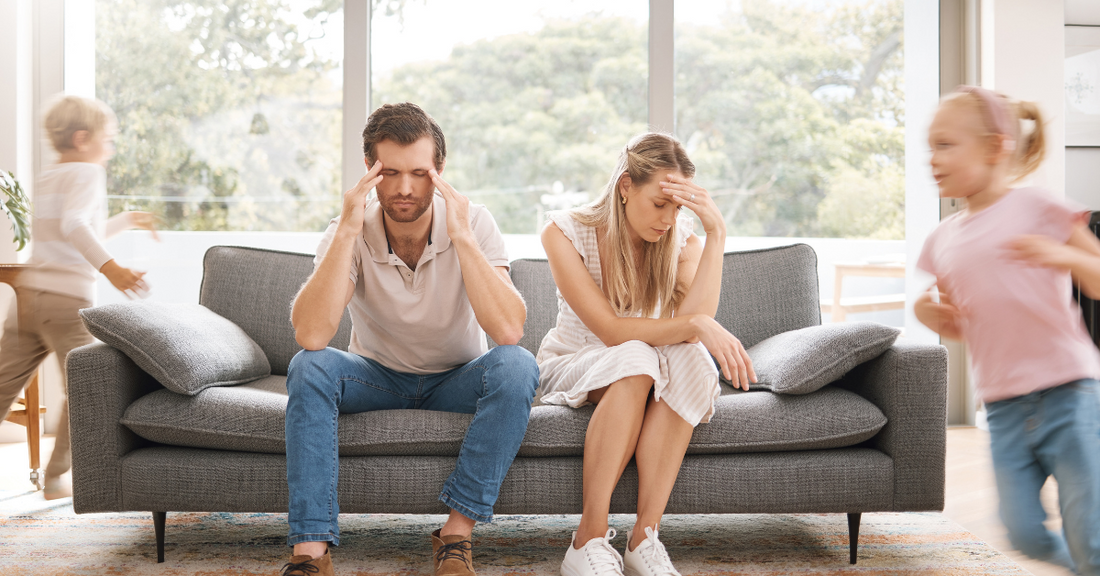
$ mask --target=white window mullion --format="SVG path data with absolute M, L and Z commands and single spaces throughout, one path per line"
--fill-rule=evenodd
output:
M 675 90 L 674 77 L 674 9 L 673 0 L 650 0 L 648 57 L 649 65 L 648 90 L 648 122 L 651 130 L 671 133 L 675 130 L 674 94 Z
M 371 0 L 346 0 L 344 8 L 344 45 L 342 145 L 342 189 L 347 190 L 354 186 L 365 173 L 362 149 L 362 131 L 371 109 L 370 94 L 370 34 Z

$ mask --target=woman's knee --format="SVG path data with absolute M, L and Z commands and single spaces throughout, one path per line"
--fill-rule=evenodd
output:
M 643 374 L 629 376 L 616 381 L 604 388 L 589 392 L 588 401 L 598 404 L 606 398 L 612 399 L 616 402 L 625 402 L 633 404 L 639 403 L 644 404 L 648 399 L 654 384 L 654 380 L 651 376 Z

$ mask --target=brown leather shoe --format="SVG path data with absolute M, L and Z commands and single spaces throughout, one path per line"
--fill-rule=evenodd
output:
M 279 576 L 334 576 L 334 570 L 329 552 L 327 551 L 322 557 L 315 559 L 308 555 L 304 555 L 292 556 L 287 564 L 284 565 Z
M 433 572 L 435 576 L 477 576 L 473 569 L 472 554 L 472 541 L 456 535 L 440 536 L 440 530 L 436 529 L 431 535 L 433 547 Z

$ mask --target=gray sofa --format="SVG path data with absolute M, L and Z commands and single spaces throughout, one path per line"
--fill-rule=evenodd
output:
M 283 438 L 286 367 L 298 349 L 289 320 L 290 300 L 313 268 L 310 255 L 237 247 L 213 247 L 206 255 L 199 303 L 240 326 L 266 352 L 273 375 L 248 384 L 209 388 L 191 397 L 168 391 L 118 350 L 100 342 L 73 351 L 68 359 L 73 461 L 74 507 L 77 512 L 152 511 L 159 559 L 163 560 L 165 513 L 172 511 L 286 512 L 288 499 Z M 712 422 L 697 427 L 667 508 L 667 513 L 847 513 L 850 531 L 850 562 L 855 563 L 860 512 L 941 510 L 944 501 L 947 359 L 945 348 L 900 341 L 881 355 L 856 367 L 836 382 L 807 395 L 781 395 L 766 391 L 736 392 L 726 385 Z M 470 415 L 402 410 L 340 416 L 340 503 L 344 513 L 446 513 L 436 496 L 454 464 Z M 772 335 L 820 324 L 816 255 L 807 245 L 725 254 L 719 321 L 749 347 Z M 591 409 L 535 406 L 523 445 L 504 483 L 495 511 L 498 515 L 580 513 L 583 440 Z M 557 298 L 549 267 L 544 260 L 514 260 L 510 275 L 529 306 L 522 345 L 533 353 L 557 316 Z M 636 469 L 629 466 L 610 505 L 613 513 L 633 513 L 637 487 Z M 347 348 L 351 326 L 346 316 L 332 345 Z

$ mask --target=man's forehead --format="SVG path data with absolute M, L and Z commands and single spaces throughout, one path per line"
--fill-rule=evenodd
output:
M 375 145 L 375 155 L 377 160 L 381 161 L 385 169 L 396 169 L 413 170 L 434 168 L 434 159 L 435 153 L 434 142 L 430 137 L 425 136 L 410 144 L 404 145 L 389 139 L 382 140 Z

